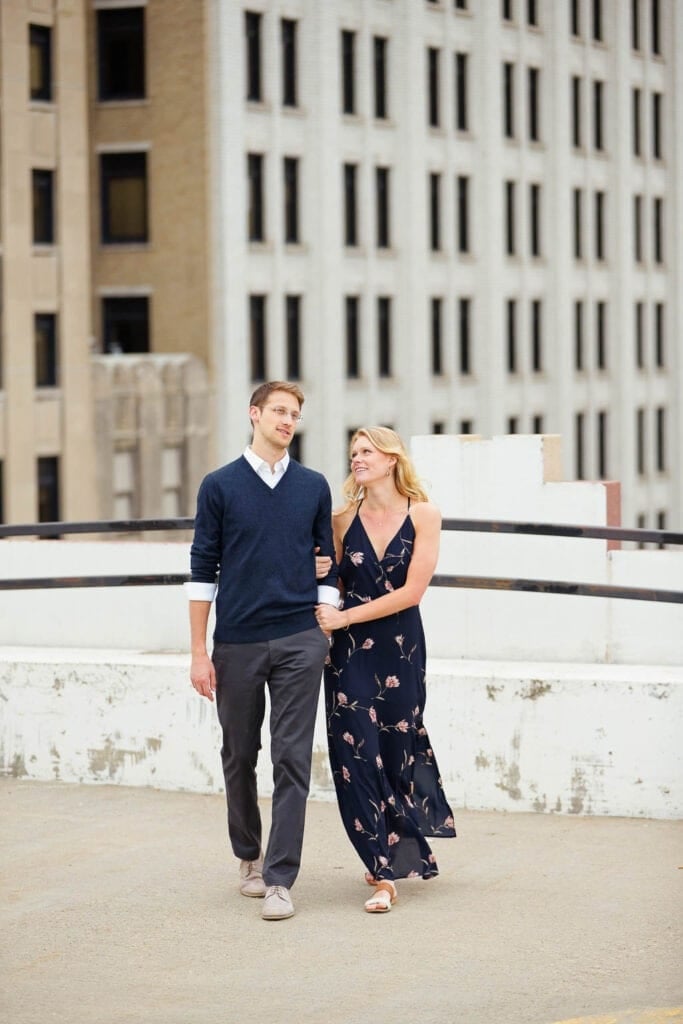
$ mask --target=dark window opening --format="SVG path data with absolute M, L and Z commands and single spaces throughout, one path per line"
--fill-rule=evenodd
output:
M 32 174 L 33 239 L 34 244 L 53 244 L 55 240 L 54 209 L 54 173 L 50 170 L 42 170 L 33 169 Z
M 266 380 L 267 363 L 266 352 L 266 295 L 249 295 L 250 346 L 250 370 L 252 382 Z
M 301 365 L 301 297 L 297 295 L 286 295 L 286 354 L 287 376 L 288 380 L 300 380 L 302 376 Z
M 262 14 L 254 12 L 246 11 L 245 16 L 246 73 L 246 99 L 252 101 L 262 101 L 262 70 L 261 47 L 261 26 Z
M 58 367 L 56 317 L 55 313 L 37 313 L 34 317 L 35 363 L 35 387 L 58 387 Z
M 52 32 L 50 27 L 39 25 L 29 25 L 29 60 L 30 100 L 47 101 L 52 100 Z
M 100 101 L 144 99 L 146 94 L 145 70 L 145 8 L 141 6 L 128 8 L 96 10 L 97 24 L 98 80 L 98 97 Z
M 124 297 L 110 297 L 102 299 L 103 337 L 103 351 L 108 354 L 129 353 L 145 353 L 150 351 L 150 304 L 148 296 L 126 296 Z
M 147 154 L 143 152 L 100 154 L 101 196 L 101 236 L 103 244 L 144 243 L 148 241 L 147 182 Z

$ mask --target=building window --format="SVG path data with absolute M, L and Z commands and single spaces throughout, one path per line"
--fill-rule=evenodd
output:
M 39 25 L 29 25 L 29 56 L 30 100 L 47 101 L 52 101 L 52 31 L 50 27 Z
M 636 51 L 640 50 L 640 0 L 631 0 L 631 41 L 632 49 Z
M 285 300 L 286 334 L 286 356 L 287 376 L 288 380 L 300 380 L 302 376 L 301 365 L 301 297 L 297 295 L 286 295 Z
M 573 37 L 580 37 L 581 33 L 580 12 L 580 0 L 570 0 L 570 32 Z
M 574 303 L 574 356 L 575 370 L 579 372 L 584 370 L 584 302 L 577 299 Z
M 378 374 L 382 379 L 392 376 L 391 357 L 391 301 L 389 297 L 379 296 L 377 302 L 378 330 Z
M 529 139 L 532 141 L 540 141 L 540 72 L 538 68 L 531 67 L 527 69 L 528 71 L 528 127 Z
M 288 450 L 290 457 L 299 463 L 303 464 L 304 455 L 303 452 L 303 443 L 304 439 L 302 434 L 298 431 L 292 436 Z
M 58 365 L 57 350 L 56 317 L 55 313 L 37 313 L 34 317 L 35 363 L 35 387 L 58 387 Z
M 376 243 L 378 248 L 390 248 L 390 218 L 389 169 L 385 167 L 376 167 Z
M 653 55 L 661 56 L 660 23 L 660 7 L 659 0 L 651 0 L 651 48 Z
M 585 414 L 580 412 L 575 414 L 575 473 L 576 479 L 581 480 L 585 478 Z
M 457 10 L 467 11 L 468 5 L 467 0 L 454 0 L 454 5 Z
M 544 423 L 542 415 L 537 414 L 532 417 L 531 426 L 531 432 L 534 434 L 542 434 L 544 430 Z
M 440 208 L 441 182 L 441 175 L 437 173 L 429 173 L 429 180 L 430 223 L 430 247 L 432 251 L 437 251 L 441 249 L 441 236 L 440 232 L 441 216 Z
M 55 240 L 54 211 L 53 195 L 54 191 L 54 174 L 52 170 L 34 169 L 32 173 L 33 240 L 33 244 L 53 244 Z
M 504 21 L 513 21 L 513 9 L 512 0 L 501 0 L 501 16 Z
M 505 138 L 514 138 L 514 64 L 506 62 L 503 65 L 503 130 Z
M 438 127 L 440 123 L 439 82 L 439 73 L 440 51 L 436 48 L 428 47 L 427 51 L 428 123 L 430 127 Z
M 341 34 L 342 91 L 342 113 L 347 114 L 354 114 L 356 110 L 355 87 L 355 48 L 356 34 L 351 31 L 343 30 Z
M 645 365 L 645 342 L 644 319 L 644 303 L 641 301 L 637 301 L 634 307 L 634 323 L 635 345 L 635 363 L 637 369 L 643 369 Z
M 592 37 L 594 41 L 603 41 L 603 33 L 602 0 L 592 0 Z
M 460 374 L 465 375 L 470 375 L 472 371 L 471 334 L 471 300 L 468 298 L 459 298 L 458 303 L 458 344 L 459 356 L 458 361 Z
M 662 94 L 656 92 L 652 94 L 652 150 L 653 158 L 657 160 L 661 160 L 663 155 L 662 148 L 662 105 L 663 99 Z
M 578 260 L 583 259 L 583 214 L 582 189 L 573 189 L 573 242 L 574 258 Z
M 653 199 L 653 255 L 655 264 L 662 264 L 664 260 L 664 245 L 663 234 L 664 230 L 663 211 L 663 200 L 660 196 Z
M 59 458 L 55 456 L 39 457 L 37 461 L 38 491 L 38 522 L 57 522 L 61 521 L 60 508 Z
M 264 162 L 264 155 L 249 153 L 247 157 L 248 197 L 248 237 L 250 241 L 261 242 L 265 240 L 264 192 L 263 166 Z
M 572 140 L 572 145 L 576 148 L 580 148 L 582 144 L 582 121 L 581 117 L 582 95 L 582 79 L 578 76 L 572 76 L 571 81 L 571 98 L 572 120 L 571 124 Z
M 606 411 L 599 411 L 597 414 L 597 469 L 599 479 L 605 479 L 608 475 L 608 415 Z
M 387 88 L 387 59 L 388 39 L 376 36 L 373 39 L 373 68 L 374 90 L 374 116 L 378 119 L 386 119 L 388 115 Z
M 634 223 L 633 227 L 634 235 L 634 257 L 636 262 L 641 263 L 643 258 L 642 235 L 642 196 L 638 195 L 634 197 L 633 211 L 634 209 Z
M 299 223 L 298 180 L 299 159 L 292 157 L 284 157 L 283 162 L 284 186 L 284 239 L 286 244 L 295 244 L 299 242 Z
M 261 32 L 262 14 L 246 10 L 245 15 L 246 99 L 257 103 L 262 100 L 262 69 L 261 46 Z
M 469 178 L 465 176 L 458 176 L 456 180 L 457 196 L 457 248 L 459 253 L 468 253 L 470 250 L 469 235 Z
M 261 294 L 251 294 L 249 298 L 250 344 L 250 369 L 252 382 L 266 380 L 267 370 L 266 335 L 266 296 Z
M 284 18 L 281 21 L 282 71 L 282 100 L 283 106 L 297 107 L 297 50 L 296 41 L 297 21 Z
M 645 410 L 641 408 L 636 410 L 636 468 L 639 476 L 645 475 L 646 469 L 645 450 L 646 452 L 645 423 Z
M 143 152 L 100 154 L 101 196 L 101 239 L 103 244 L 144 243 L 148 241 L 147 186 L 147 154 Z
M 665 472 L 667 467 L 666 420 L 666 409 L 663 407 L 659 407 L 655 410 L 656 432 L 656 444 L 655 461 L 657 472 Z
M 640 88 L 632 88 L 632 146 L 634 156 L 641 156 L 641 98 L 642 96 Z
M 517 359 L 517 301 L 509 298 L 506 302 L 506 325 L 507 357 L 507 371 L 512 374 L 516 373 L 518 368 Z
M 97 9 L 98 97 L 100 101 L 114 101 L 144 99 L 146 95 L 145 44 L 145 8 L 140 6 L 117 9 Z
M 601 191 L 597 191 L 594 196 L 595 206 L 595 257 L 597 261 L 604 261 L 605 257 L 605 210 L 606 200 L 605 193 Z
M 145 353 L 150 351 L 150 305 L 148 296 L 121 296 L 102 299 L 103 351 L 108 354 L 131 353 Z
M 463 53 L 455 53 L 455 126 L 458 131 L 468 131 L 468 90 L 467 86 L 468 78 L 468 71 L 467 54 Z
M 514 255 L 516 251 L 515 199 L 515 181 L 505 181 L 505 251 L 507 255 Z
M 530 236 L 530 250 L 532 257 L 540 257 L 542 252 L 541 233 L 541 186 L 537 184 L 530 184 L 529 189 Z
M 459 427 L 458 434 L 466 436 L 473 434 L 473 421 L 470 419 L 460 419 Z
M 542 321 L 542 306 L 541 301 L 536 299 L 531 302 L 531 364 L 533 373 L 540 373 L 543 369 Z
M 346 350 L 346 376 L 351 379 L 359 379 L 361 370 L 360 363 L 360 299 L 356 296 L 345 296 Z
M 442 328 L 442 309 L 443 303 L 441 298 L 431 298 L 431 305 L 432 375 L 439 376 L 443 374 Z
M 593 83 L 593 114 L 594 144 L 594 149 L 601 152 L 604 148 L 604 82 L 595 80 Z
M 356 246 L 358 242 L 358 214 L 357 191 L 357 165 L 351 164 L 344 164 L 343 171 L 344 205 L 344 241 L 346 246 Z
M 527 24 L 531 26 L 538 26 L 538 15 L 537 0 L 527 0 Z
M 512 416 L 507 418 L 506 434 L 513 435 L 518 433 L 519 427 L 519 420 L 517 416 Z
M 605 301 L 601 300 L 596 303 L 596 365 L 598 370 L 606 370 L 608 361 L 607 344 L 607 310 Z
M 445 421 L 432 421 L 431 430 L 432 435 L 441 435 L 445 433 Z M 1 463 L 0 465 L 0 471 L 1 469 Z
M 655 358 L 655 363 L 658 368 L 664 368 L 666 364 L 665 320 L 664 313 L 664 304 L 661 302 L 656 302 L 654 308 L 655 315 L 654 320 Z

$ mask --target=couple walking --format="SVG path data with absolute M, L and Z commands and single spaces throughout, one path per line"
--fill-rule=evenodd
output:
M 351 473 L 344 486 L 346 504 L 333 515 L 330 492 L 324 477 L 289 458 L 288 449 L 300 420 L 304 397 L 298 385 L 276 380 L 259 386 L 250 398 L 249 412 L 254 438 L 241 457 L 204 477 L 198 495 L 189 584 L 191 639 L 191 682 L 198 694 L 215 701 L 223 736 L 222 757 L 227 801 L 229 839 L 239 866 L 239 889 L 244 896 L 264 897 L 262 917 L 269 921 L 293 916 L 291 892 L 300 864 L 313 737 L 321 677 L 324 670 L 329 755 L 342 820 L 374 891 L 364 906 L 368 912 L 387 912 L 396 900 L 396 879 L 435 876 L 439 871 L 425 836 L 455 836 L 453 820 L 422 718 L 425 700 L 425 645 L 418 605 L 437 563 L 441 514 L 428 500 L 399 437 L 389 428 L 360 428 L 351 441 Z M 273 787 L 271 828 L 264 852 L 256 783 L 256 767 L 268 685 Z M 212 656 L 205 642 L 211 606 L 215 597 L 216 609 Z

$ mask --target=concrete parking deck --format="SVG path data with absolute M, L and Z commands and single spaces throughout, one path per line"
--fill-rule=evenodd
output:
M 140 789 L 4 780 L 0 783 L 3 892 L 0 1021 L 10 1024 L 364 1024 L 541 1024 L 568 1020 L 577 1024 L 669 1024 L 683 1022 L 683 978 L 681 966 L 683 827 L 679 822 L 456 811 L 459 839 L 434 842 L 442 876 L 430 882 L 403 882 L 392 914 L 369 916 L 360 909 L 368 891 L 333 804 L 310 802 L 302 872 L 293 893 L 298 913 L 289 921 L 266 923 L 260 919 L 260 901 L 243 899 L 236 891 L 236 862 L 226 853 L 223 797 Z

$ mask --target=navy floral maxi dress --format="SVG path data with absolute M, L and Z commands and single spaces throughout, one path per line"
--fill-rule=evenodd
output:
M 341 817 L 351 842 L 370 873 L 377 879 L 428 878 L 438 874 L 438 866 L 425 836 L 455 837 L 453 816 L 442 787 L 438 768 L 423 721 L 425 700 L 426 650 L 419 607 L 412 607 L 389 616 L 336 631 L 325 668 L 325 690 L 329 754 Z M 344 608 L 350 608 L 386 594 L 405 583 L 416 534 L 409 513 L 379 561 L 357 512 L 344 538 L 340 574 L 345 589 Z

